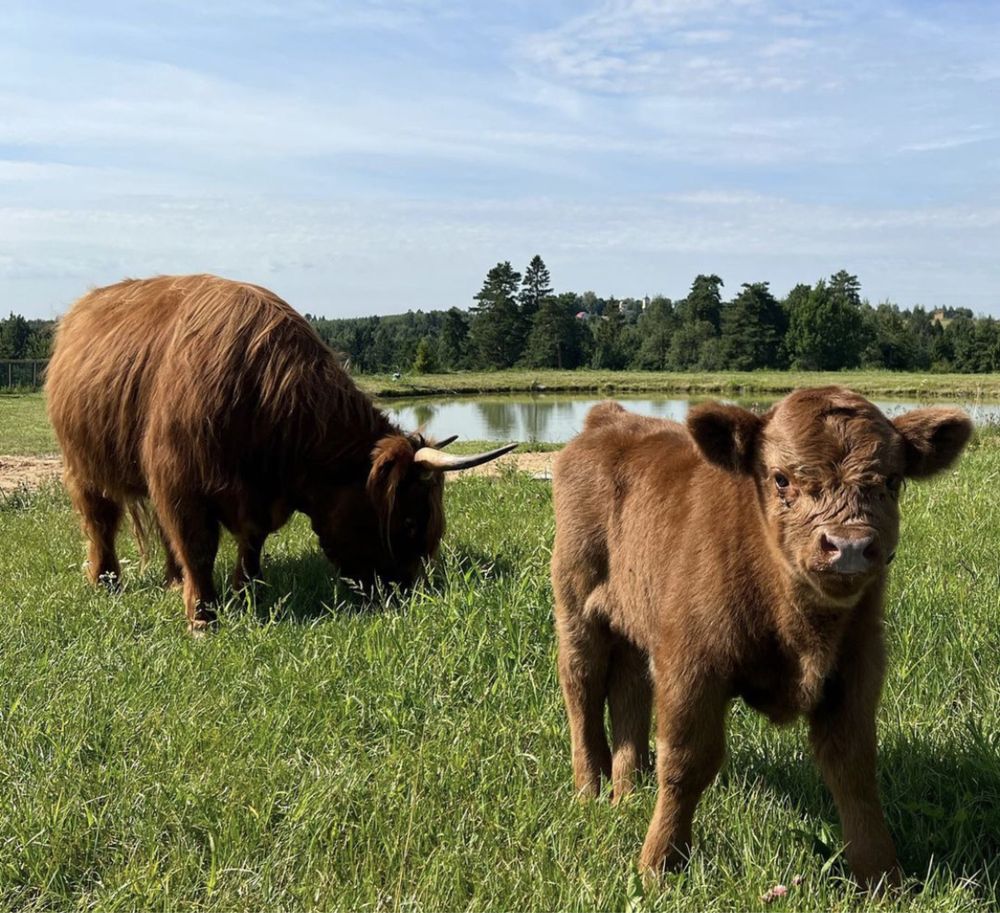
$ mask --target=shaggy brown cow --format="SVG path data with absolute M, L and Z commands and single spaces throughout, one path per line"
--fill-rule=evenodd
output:
M 615 800 L 630 791 L 637 769 L 648 763 L 651 703 L 656 705 L 658 798 L 640 858 L 641 868 L 652 872 L 681 862 L 689 847 L 695 805 L 723 762 L 726 707 L 737 696 L 779 724 L 805 714 L 816 759 L 840 812 L 849 864 L 860 882 L 898 879 L 896 852 L 885 824 L 876 786 L 876 713 L 884 672 L 883 609 L 886 569 L 896 550 L 899 522 L 898 499 L 903 478 L 926 478 L 953 463 L 973 430 L 965 413 L 951 408 L 920 408 L 889 422 L 871 402 L 848 390 L 831 387 L 795 392 L 762 417 L 733 406 L 706 404 L 693 409 L 686 425 L 630 415 L 614 402 L 593 407 L 582 431 L 557 457 L 554 470 L 556 534 L 552 563 L 561 683 L 569 718 L 575 783 L 582 794 L 596 794 L 603 776 L 610 777 Z M 609 752 L 604 726 L 604 702 L 608 702 L 612 745 Z
M 48 410 L 65 458 L 67 486 L 89 539 L 89 575 L 92 580 L 120 577 L 114 539 L 124 510 L 149 499 L 166 550 L 168 583 L 182 582 L 189 627 L 200 630 L 215 621 L 213 573 L 221 521 L 239 541 L 239 556 L 232 583 L 238 587 L 260 575 L 260 552 L 266 536 L 284 524 L 294 510 L 307 514 L 326 554 L 347 576 L 369 581 L 375 577 L 407 583 L 415 579 L 425 558 L 434 554 L 444 530 L 442 473 L 479 464 L 509 451 L 513 445 L 472 457 L 452 457 L 428 445 L 419 434 L 404 434 L 358 389 L 308 323 L 279 297 L 257 286 L 204 275 L 126 281 L 88 293 L 61 320 L 47 379 Z

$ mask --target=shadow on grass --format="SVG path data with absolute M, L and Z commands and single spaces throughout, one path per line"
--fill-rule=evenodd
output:
M 216 574 L 224 609 L 221 614 L 223 625 L 227 614 L 250 612 L 263 624 L 282 622 L 307 625 L 334 616 L 374 615 L 395 612 L 406 606 L 415 589 L 382 584 L 367 588 L 339 575 L 336 568 L 319 550 L 288 556 L 271 557 L 265 560 L 262 579 L 244 593 L 235 593 L 229 588 L 227 575 L 232 570 L 221 561 L 217 563 Z M 431 563 L 424 578 L 415 585 L 423 595 L 432 597 L 443 592 L 451 578 L 456 574 L 463 580 L 473 579 L 484 580 L 513 573 L 514 566 L 503 557 L 473 548 L 451 549 L 445 559 L 440 558 Z
M 900 862 L 906 874 L 924 880 L 951 874 L 992 904 L 996 902 L 1000 883 L 1000 734 L 983 735 L 971 721 L 958 744 L 938 745 L 918 736 L 889 738 L 882 744 L 879 760 L 879 785 L 889 827 L 895 839 Z M 839 818 L 812 762 L 793 764 L 782 758 L 763 758 L 749 747 L 733 753 L 729 768 L 785 798 L 814 822 L 813 828 L 800 834 L 803 839 L 811 839 L 813 851 L 825 860 L 833 859 L 840 848 Z M 842 857 L 835 860 L 833 870 L 847 874 Z

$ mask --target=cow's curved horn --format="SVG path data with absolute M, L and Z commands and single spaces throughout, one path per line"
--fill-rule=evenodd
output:
M 458 437 L 457 433 L 456 435 L 452 435 L 442 440 L 435 443 L 434 448 L 437 449 L 443 449 L 455 441 Z
M 414 456 L 414 463 L 444 472 L 456 471 L 474 467 L 496 459 L 513 450 L 517 447 L 518 443 L 513 443 L 488 452 L 464 456 L 446 454 L 436 448 L 424 447 L 417 450 Z

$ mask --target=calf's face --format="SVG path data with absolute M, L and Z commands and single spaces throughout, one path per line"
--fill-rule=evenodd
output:
M 890 422 L 874 405 L 856 393 L 835 386 L 799 391 L 788 396 L 763 416 L 735 407 L 708 403 L 693 410 L 687 423 L 697 445 L 707 460 L 736 473 L 754 477 L 770 544 L 792 576 L 811 587 L 823 601 L 851 603 L 882 572 L 895 555 L 899 531 L 899 497 L 905 479 L 927 477 L 946 468 L 958 457 L 972 433 L 972 424 L 961 410 L 946 408 L 915 409 Z

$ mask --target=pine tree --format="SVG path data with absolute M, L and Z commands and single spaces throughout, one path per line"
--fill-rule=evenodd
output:
M 780 367 L 780 349 L 786 326 L 785 315 L 780 305 L 771 293 L 767 282 L 743 283 L 741 293 L 722 309 L 721 320 L 721 352 L 725 367 L 731 370 L 747 371 L 762 368 Z
M 28 322 L 24 317 L 11 313 L 9 318 L 5 321 L 0 321 L 0 357 L 15 359 L 26 358 L 32 334 L 31 328 Z
M 594 335 L 594 349 L 592 364 L 593 368 L 608 370 L 618 370 L 624 367 L 628 356 L 623 350 L 622 341 L 624 318 L 618 302 L 612 297 L 607 301 L 602 317 L 597 323 Z
M 512 268 L 509 261 L 504 261 L 493 267 L 487 275 L 482 288 L 475 298 L 478 303 L 473 309 L 474 315 L 470 330 L 470 340 L 476 353 L 479 368 L 509 368 L 520 358 L 525 335 L 523 319 L 517 303 L 517 294 L 521 275 Z
M 532 320 L 538 311 L 544 299 L 552 295 L 551 279 L 549 271 L 541 257 L 536 254 L 532 259 L 525 271 L 519 296 L 520 309 L 526 326 L 530 326 Z
M 469 327 L 468 321 L 464 313 L 457 308 L 452 307 L 444 314 L 440 332 L 439 351 L 439 362 L 441 367 L 446 370 L 457 370 L 466 366 L 467 358 Z
M 700 274 L 694 279 L 688 296 L 677 305 L 677 311 L 682 322 L 689 323 L 705 321 L 711 324 L 717 334 L 720 328 L 722 301 L 721 289 L 724 284 L 722 279 L 715 274 L 709 275 Z
M 525 351 L 524 362 L 529 367 L 568 369 L 579 367 L 584 361 L 586 356 L 584 340 L 589 334 L 586 325 L 575 316 L 579 309 L 579 303 L 576 295 L 570 293 L 557 296 L 549 296 L 543 299 L 539 310 L 535 315 L 532 328 Z
M 422 374 L 433 373 L 436 369 L 430 339 L 424 335 L 419 341 L 416 348 L 413 366 L 414 372 Z

